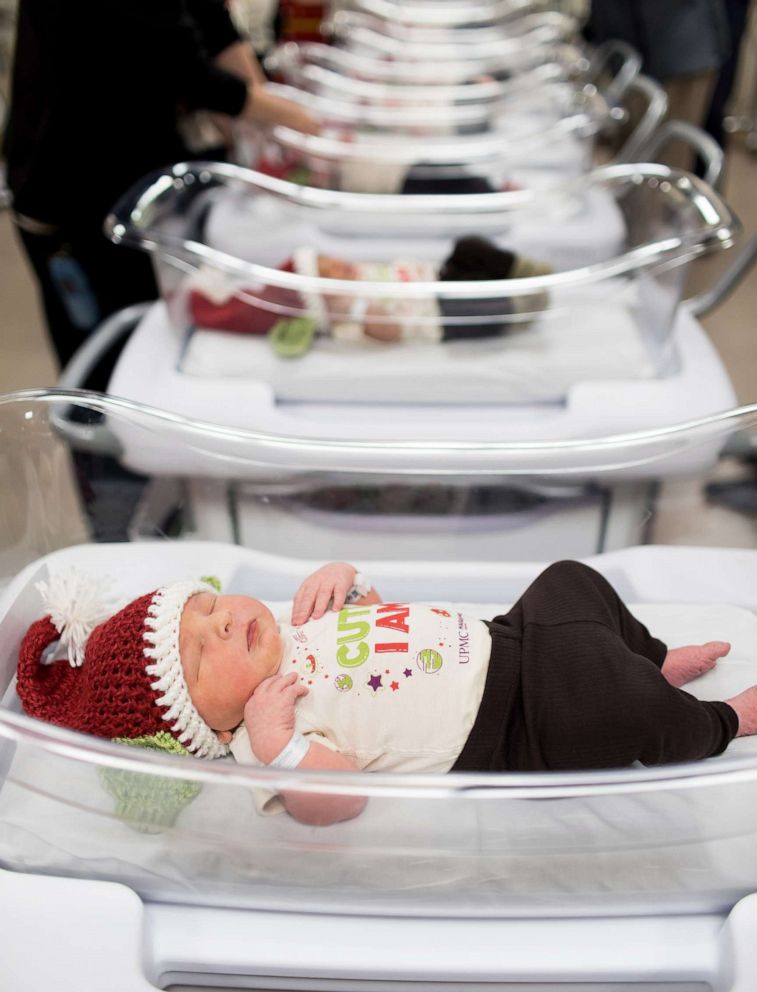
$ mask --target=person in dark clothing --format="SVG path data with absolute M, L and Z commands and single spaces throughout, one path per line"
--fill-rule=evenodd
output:
M 232 25 L 222 0 L 134 0 L 97 4 L 89 0 L 20 0 L 10 110 L 3 147 L 17 230 L 38 282 L 51 339 L 60 364 L 64 365 L 93 328 L 111 312 L 132 303 L 158 296 L 149 260 L 142 253 L 111 245 L 102 233 L 104 218 L 118 198 L 149 171 L 191 157 L 177 125 L 184 113 L 200 108 L 265 124 L 275 122 L 310 132 L 317 128 L 303 109 L 268 92 L 260 71 Z
M 729 25 L 723 0 L 592 0 L 586 32 L 591 41 L 598 44 L 611 39 L 620 39 L 632 45 L 642 57 L 642 70 L 664 86 L 668 99 L 668 117 L 701 126 L 704 122 L 718 71 L 727 58 L 730 48 Z M 691 167 L 690 152 L 677 149 L 665 156 L 668 164 L 686 168 Z
M 718 143 L 721 147 L 725 147 L 725 138 L 723 122 L 727 103 L 730 97 L 736 77 L 741 42 L 746 28 L 750 5 L 750 0 L 725 0 L 725 6 L 731 38 L 731 51 L 718 73 L 709 108 L 704 123 L 704 128 Z

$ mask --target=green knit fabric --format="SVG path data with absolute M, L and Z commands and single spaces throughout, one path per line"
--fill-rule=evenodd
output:
M 201 576 L 200 581 L 204 582 L 214 588 L 217 592 L 221 593 L 222 585 L 221 580 L 217 576 L 211 575 Z
M 311 317 L 292 317 L 290 318 L 280 318 L 268 332 L 268 340 L 275 353 L 280 357 L 286 359 L 298 358 L 310 350 L 314 342 L 317 329 L 317 322 Z
M 191 781 L 120 769 L 101 768 L 100 775 L 104 788 L 115 800 L 115 815 L 135 829 L 150 833 L 156 833 L 174 825 L 178 814 L 201 792 L 201 786 Z M 189 755 L 189 751 L 168 733 L 161 731 L 156 734 L 133 738 L 115 738 L 115 742 L 125 745 L 163 751 L 174 754 Z

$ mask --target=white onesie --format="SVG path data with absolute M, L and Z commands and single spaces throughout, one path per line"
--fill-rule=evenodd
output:
M 295 731 L 353 759 L 360 768 L 376 771 L 445 772 L 451 768 L 466 742 L 481 703 L 492 644 L 485 622 L 446 608 L 413 604 L 387 603 L 368 606 L 352 605 L 295 628 L 280 619 L 285 648 L 278 674 L 296 673 L 310 692 L 296 701 Z M 230 749 L 237 761 L 262 765 L 252 751 L 244 723 L 235 733 Z

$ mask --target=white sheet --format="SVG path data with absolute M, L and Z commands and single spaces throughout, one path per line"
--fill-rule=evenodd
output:
M 191 335 L 179 366 L 182 373 L 198 377 L 251 378 L 271 385 L 277 399 L 292 401 L 334 401 L 358 403 L 498 402 L 550 402 L 563 400 L 573 386 L 587 381 L 644 380 L 656 375 L 655 361 L 645 344 L 633 314 L 631 292 L 618 284 L 615 296 L 607 285 L 581 295 L 587 302 L 570 307 L 568 294 L 553 293 L 552 309 L 526 327 L 500 338 L 444 343 L 406 343 L 390 346 L 377 342 L 343 343 L 320 337 L 307 355 L 291 361 L 278 357 L 264 338 L 199 329 Z

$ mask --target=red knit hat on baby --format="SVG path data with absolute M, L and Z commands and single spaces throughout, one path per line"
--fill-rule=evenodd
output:
M 185 680 L 179 653 L 180 620 L 185 603 L 193 594 L 216 590 L 204 581 L 177 582 L 140 597 L 113 615 L 101 593 L 102 584 L 73 571 L 53 576 L 48 582 L 37 585 L 49 614 L 32 624 L 21 643 L 17 675 L 17 692 L 26 714 L 74 730 L 109 738 L 149 738 L 166 731 L 187 750 L 199 757 L 215 758 L 229 752 L 195 708 Z M 58 643 L 67 649 L 68 660 L 46 664 L 43 659 L 49 646 Z

